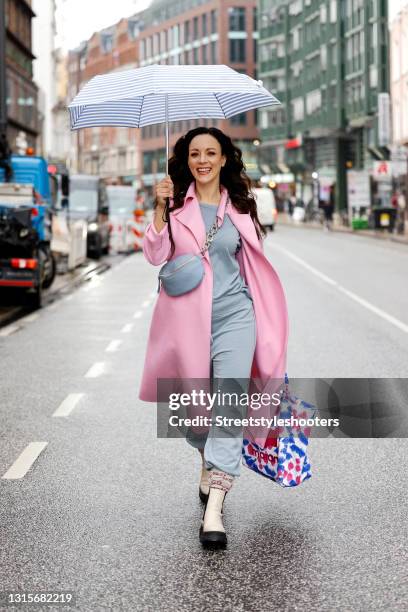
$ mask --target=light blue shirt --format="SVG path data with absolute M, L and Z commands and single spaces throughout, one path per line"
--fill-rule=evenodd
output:
M 240 271 L 239 263 L 235 256 L 241 246 L 241 236 L 227 213 L 224 213 L 222 226 L 218 230 L 208 251 L 213 271 L 213 299 L 212 314 L 213 318 L 244 309 L 252 308 L 252 300 L 249 290 L 242 277 Z M 212 204 L 200 203 L 200 208 L 207 232 L 213 223 L 217 212 L 217 206 Z

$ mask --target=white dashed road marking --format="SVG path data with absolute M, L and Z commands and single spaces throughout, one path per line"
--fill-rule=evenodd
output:
M 83 393 L 70 393 L 64 400 L 52 415 L 54 417 L 65 417 L 69 415 L 76 406 L 79 401 L 84 395 Z
M 105 363 L 103 362 L 95 362 L 90 368 L 85 375 L 85 377 L 90 378 L 95 378 L 101 375 L 105 372 Z
M 136 313 L 135 311 L 134 318 L 136 319 L 141 318 L 143 314 L 142 311 L 137 311 Z
M 277 249 L 320 278 L 325 282 L 333 286 L 338 290 L 365 308 L 393 325 L 402 331 L 408 334 L 408 325 L 379 308 L 370 302 L 344 287 L 336 281 L 329 277 L 301 259 L 301 258 L 295 255 L 288 250 L 278 245 L 274 244 L 274 249 Z
M 45 448 L 49 442 L 32 442 L 24 449 L 20 455 L 8 470 L 2 477 L 4 479 L 18 479 L 23 477 L 27 472 L 40 454 Z
M 122 342 L 121 340 L 112 340 L 106 349 L 107 352 L 113 352 L 117 351 L 119 347 Z
M 133 326 L 133 324 L 131 323 L 125 324 L 121 331 L 123 333 L 128 333 L 132 330 Z

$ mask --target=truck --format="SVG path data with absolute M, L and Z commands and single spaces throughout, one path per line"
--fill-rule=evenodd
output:
M 52 220 L 52 234 L 51 249 L 57 263 L 57 273 L 71 272 L 86 262 L 87 258 L 87 221 L 82 219 L 71 219 L 69 212 L 69 205 L 70 177 L 68 168 L 63 163 L 51 161 L 48 166 L 48 170 L 54 179 L 53 187 L 56 191 L 55 198 L 57 203 Z
M 139 211 L 136 197 L 137 193 L 136 188 L 128 185 L 107 185 L 107 194 L 109 206 L 110 228 L 111 226 L 110 239 L 111 251 L 119 253 L 129 253 L 136 250 L 136 236 L 135 234 L 138 230 L 138 226 L 135 220 L 135 215 Z M 144 213 L 143 209 L 141 209 L 140 213 Z
M 110 248 L 110 239 L 109 206 L 107 200 L 107 195 L 105 182 L 100 176 L 80 174 L 74 174 L 70 176 L 70 183 L 68 207 L 69 215 L 71 221 L 80 220 L 85 220 L 87 224 L 87 256 L 98 260 L 103 255 L 108 255 Z
M 0 288 L 19 288 L 24 289 L 27 305 L 32 308 L 40 308 L 42 304 L 43 290 L 50 287 L 55 278 L 56 268 L 55 261 L 51 248 L 53 210 L 55 206 L 55 179 L 49 175 L 47 163 L 43 157 L 31 155 L 22 155 L 12 154 L 0 167 Z

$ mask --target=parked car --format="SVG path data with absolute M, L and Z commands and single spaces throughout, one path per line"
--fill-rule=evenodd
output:
M 252 191 L 256 197 L 258 217 L 262 225 L 273 230 L 277 219 L 277 211 L 274 193 L 269 187 L 256 187 L 252 189 Z
M 70 182 L 69 209 L 69 215 L 71 220 L 82 219 L 86 219 L 88 225 L 87 230 L 87 255 L 98 259 L 103 254 L 109 254 L 110 242 L 109 207 L 108 205 L 106 187 L 102 178 L 97 176 L 77 174 L 78 175 L 71 175 Z
M 135 188 L 131 186 L 117 185 L 109 185 L 107 188 L 107 194 L 110 213 L 111 239 L 110 238 L 111 249 L 119 253 L 122 252 L 128 253 L 134 251 L 134 232 L 135 226 L 134 213 L 136 206 L 136 197 L 137 193 Z

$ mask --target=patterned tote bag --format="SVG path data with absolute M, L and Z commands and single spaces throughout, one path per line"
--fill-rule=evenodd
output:
M 271 428 L 263 448 L 247 437 L 244 437 L 242 449 L 242 461 L 245 466 L 257 473 L 275 482 L 283 487 L 292 487 L 297 486 L 311 477 L 311 467 L 308 455 L 308 440 L 311 430 L 311 425 L 305 422 L 309 419 L 313 419 L 316 413 L 316 407 L 291 394 L 288 383 L 288 377 L 285 373 L 285 384 L 281 399 L 277 418 L 286 419 L 299 419 L 299 424 Z

